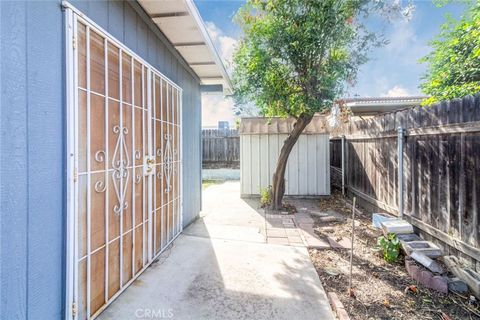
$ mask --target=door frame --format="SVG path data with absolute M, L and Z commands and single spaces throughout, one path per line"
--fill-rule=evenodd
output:
M 165 250 L 183 231 L 183 218 L 184 214 L 183 191 L 183 89 L 166 76 L 89 18 L 68 1 L 62 1 L 62 7 L 64 11 L 65 43 L 65 59 L 66 125 L 65 129 L 66 143 L 66 222 L 65 299 L 65 309 L 64 313 L 65 319 L 76 319 L 78 290 L 78 265 L 77 260 L 78 250 L 77 246 L 78 232 L 77 224 L 78 192 L 78 142 L 77 111 L 78 95 L 77 84 L 78 65 L 76 57 L 77 51 L 76 44 L 77 24 L 78 20 L 88 25 L 91 29 L 105 37 L 112 43 L 130 55 L 136 60 L 147 68 L 147 98 L 148 110 L 147 114 L 148 123 L 146 132 L 147 136 L 147 147 L 148 155 L 152 155 L 151 116 L 152 111 L 151 90 L 151 78 L 154 73 L 159 75 L 178 91 L 179 97 L 178 102 L 179 128 L 178 146 L 180 153 L 178 160 L 179 164 L 178 188 L 179 192 L 179 230 L 165 246 L 155 255 L 153 251 L 152 201 L 153 179 L 149 174 L 146 184 L 148 190 L 146 208 L 149 217 L 147 237 L 148 250 L 144 267 L 135 275 L 116 293 L 90 318 L 93 319 L 109 306 L 135 279 L 143 273 L 158 256 L 162 254 Z

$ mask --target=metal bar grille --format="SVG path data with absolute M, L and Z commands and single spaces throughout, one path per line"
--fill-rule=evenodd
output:
M 67 318 L 92 319 L 102 312 L 175 238 L 181 231 L 181 188 L 180 184 L 181 150 L 181 89 L 176 85 L 84 16 L 76 14 L 67 8 L 69 18 L 67 22 L 72 31 L 67 33 L 67 43 L 74 43 L 73 50 L 67 50 L 68 77 L 69 105 L 69 151 L 73 158 L 73 170 L 70 191 L 69 219 L 74 220 L 69 230 L 72 262 L 69 271 L 71 284 L 67 285 L 67 303 L 75 306 L 75 311 L 66 311 Z M 145 174 L 146 158 L 154 158 L 159 153 L 159 162 L 153 165 L 156 171 L 153 175 Z M 159 94 L 158 115 L 155 103 L 155 94 Z

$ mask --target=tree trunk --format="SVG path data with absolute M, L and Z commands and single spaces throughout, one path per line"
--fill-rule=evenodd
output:
M 287 163 L 290 153 L 298 139 L 301 134 L 305 128 L 312 120 L 313 116 L 307 115 L 301 115 L 295 123 L 292 131 L 284 142 L 278 158 L 275 172 L 273 176 L 273 180 L 271 193 L 271 197 L 272 203 L 271 202 L 272 209 L 277 210 L 281 210 L 283 207 L 282 202 L 285 191 L 285 182 L 284 177 Z

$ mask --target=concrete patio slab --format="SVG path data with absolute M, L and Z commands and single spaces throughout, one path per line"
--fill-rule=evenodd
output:
M 161 255 L 158 261 L 149 268 L 114 302 L 100 315 L 98 319 L 149 319 L 156 318 L 188 319 L 334 319 L 326 294 L 322 287 L 317 274 L 311 262 L 306 248 L 266 243 L 264 235 L 261 230 L 265 223 L 263 215 L 252 203 L 248 204 L 239 198 L 239 182 L 231 182 L 210 187 L 204 191 L 204 211 L 199 219 L 177 238 L 172 247 Z M 221 204 L 215 209 L 216 198 L 222 198 L 225 204 Z

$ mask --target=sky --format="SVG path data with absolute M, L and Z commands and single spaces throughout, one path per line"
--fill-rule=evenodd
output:
M 373 19 L 366 24 L 375 31 L 382 33 L 389 42 L 386 46 L 374 49 L 369 53 L 370 60 L 360 68 L 356 84 L 348 90 L 347 96 L 371 97 L 376 96 L 399 96 L 422 95 L 418 87 L 427 65 L 421 64 L 417 61 L 430 51 L 429 41 L 439 33 L 441 24 L 445 22 L 445 14 L 450 15 L 455 18 L 459 18 L 465 8 L 461 3 L 453 1 L 444 7 L 438 8 L 430 1 L 411 1 L 415 8 L 410 19 L 399 19 L 389 23 Z M 245 1 L 235 0 L 195 0 L 196 5 L 206 25 L 210 35 L 228 71 L 231 72 L 231 59 L 237 40 L 241 35 L 241 29 L 231 20 L 238 9 L 243 5 Z M 220 95 L 203 95 L 202 100 L 202 126 L 216 126 L 218 121 L 223 120 L 228 121 L 233 125 L 235 118 L 233 111 L 233 100 Z

